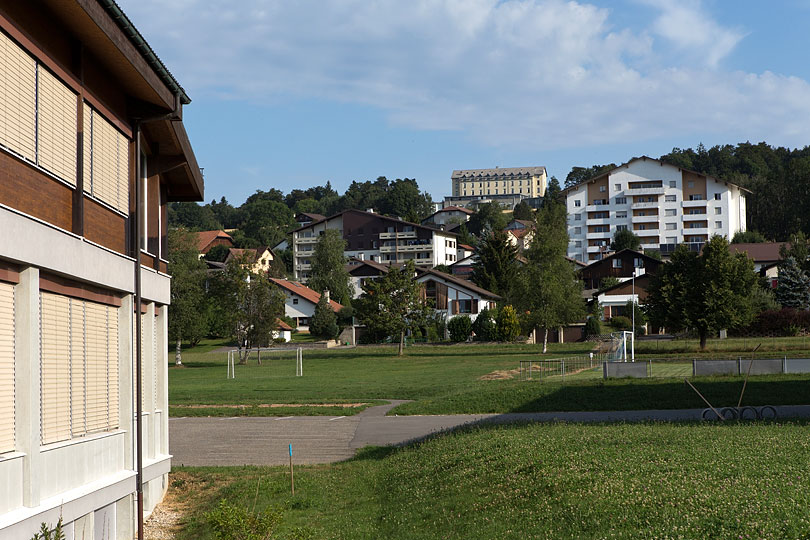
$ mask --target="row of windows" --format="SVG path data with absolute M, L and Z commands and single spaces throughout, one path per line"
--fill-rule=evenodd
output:
M 658 202 L 658 196 L 635 196 L 633 201 L 634 203 L 643 202 Z M 688 198 L 689 201 L 698 201 L 705 200 L 704 194 L 691 194 Z M 673 194 L 665 195 L 664 202 L 677 202 L 677 195 Z M 614 204 L 627 204 L 627 197 L 623 196 L 617 196 L 615 200 Z M 606 199 L 593 199 L 593 205 L 608 205 L 608 200 Z M 583 201 L 580 199 L 574 199 L 574 207 L 581 207 Z M 714 200 L 718 201 L 722 200 L 722 193 L 714 193 Z
M 0 31 L 0 138 L 0 145 L 47 171 L 73 187 L 77 185 L 77 129 L 79 106 L 78 96 L 7 36 Z M 129 140 L 88 105 L 83 103 L 83 179 L 85 192 L 124 213 L 128 213 Z
M 588 219 L 610 219 L 610 213 L 605 211 L 589 213 Z M 685 213 L 688 215 L 706 215 L 706 208 L 688 208 Z M 657 216 L 658 212 L 650 212 L 648 213 L 641 209 L 634 217 Z M 627 211 L 615 211 L 615 218 L 620 219 L 627 218 L 628 214 Z M 665 209 L 664 215 L 668 217 L 672 217 L 677 215 L 677 209 Z M 714 215 L 722 215 L 722 208 L 718 207 L 714 209 Z M 581 214 L 574 214 L 574 221 L 581 221 Z

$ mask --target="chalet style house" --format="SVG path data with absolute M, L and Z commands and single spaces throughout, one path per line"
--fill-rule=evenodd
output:
M 0 110 L 0 265 L 0 538 L 30 539 L 43 522 L 53 525 L 62 517 L 67 539 L 130 539 L 166 491 L 169 469 L 167 377 L 167 307 L 170 301 L 170 278 L 167 274 L 167 202 L 203 200 L 203 180 L 182 121 L 183 107 L 191 100 L 113 0 L 4 1 L 0 10 L 0 86 L 3 95 Z

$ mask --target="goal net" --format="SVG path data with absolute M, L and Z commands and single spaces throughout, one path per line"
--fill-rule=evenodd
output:
M 258 368 L 263 370 L 263 376 L 278 377 L 288 377 L 303 376 L 303 348 L 258 348 L 248 351 L 245 365 L 239 366 L 239 353 L 236 349 L 228 351 L 227 364 L 227 378 L 236 378 L 237 368 Z M 251 376 L 248 371 L 242 376 Z

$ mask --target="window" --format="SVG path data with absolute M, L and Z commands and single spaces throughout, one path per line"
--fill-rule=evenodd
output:
M 129 213 L 129 140 L 108 121 L 86 103 L 84 103 L 83 123 L 84 127 L 83 144 L 83 179 L 85 192 L 123 213 Z M 142 165 L 144 173 L 147 167 Z
M 634 258 L 634 267 L 637 268 L 641 268 L 644 266 L 643 261 L 643 259 L 639 257 L 635 257 L 637 258 Z
M 299 299 L 297 298 L 293 298 L 292 301 L 293 305 L 298 305 L 299 301 Z
M 669 187 L 672 188 L 676 188 L 676 181 L 669 181 Z
M 612 264 L 613 268 L 617 268 L 618 269 L 622 268 L 622 260 L 617 258 L 614 258 L 612 262 Z
M 0 452 L 13 451 L 15 447 L 14 428 L 15 409 L 14 342 L 15 338 L 14 315 L 14 286 L 0 281 Z
M 704 198 L 702 194 L 694 194 L 689 196 L 689 200 L 692 201 L 697 201 L 704 200 Z
M 574 202 L 574 206 L 576 207 L 580 207 L 581 205 L 581 201 L 579 200 L 575 200 Z
M 721 229 L 722 227 L 722 221 L 716 221 L 715 224 L 715 228 L 717 229 Z
M 575 247 L 577 248 L 581 248 L 582 246 L 582 242 L 581 240 L 577 240 L 576 242 L 575 240 Z
M 677 237 L 666 237 L 666 243 L 671 245 L 677 243 Z
M 615 191 L 621 191 L 621 184 L 615 184 L 614 187 Z
M 581 214 L 575 214 L 574 218 L 576 221 L 580 221 L 581 219 Z
M 617 225 L 616 228 L 617 231 L 627 230 L 628 228 L 628 226 L 626 225 Z
M 627 202 L 627 198 L 625 197 L 616 197 L 615 202 L 617 204 L 626 204 Z
M 645 230 L 647 229 L 647 225 L 643 223 L 641 224 L 639 224 L 637 230 Z
M 676 202 L 677 198 L 677 196 L 675 195 L 665 195 L 665 202 Z
M 688 181 L 687 184 L 688 187 L 690 188 L 694 188 L 694 181 Z
M 453 302 L 455 307 L 454 314 L 472 314 L 478 311 L 473 311 L 477 306 L 472 299 L 460 299 Z
M 706 226 L 701 222 L 690 222 L 689 224 L 689 228 L 695 229 L 698 228 L 703 228 Z
M 616 214 L 616 218 L 627 218 L 627 211 L 617 211 Z
M 721 215 L 722 213 L 722 208 L 718 207 L 716 208 L 715 209 L 715 214 L 717 215 Z
M 41 344 L 40 352 L 42 393 L 41 406 L 42 445 L 74 438 L 91 433 L 110 430 L 118 427 L 119 408 L 118 403 L 118 353 L 118 308 L 111 306 L 50 293 L 41 292 L 40 322 Z
M 574 230 L 574 234 L 581 234 L 581 227 L 575 227 Z
M 666 223 L 665 227 L 667 231 L 668 230 L 674 230 L 678 227 L 676 227 L 676 223 Z
M 722 200 L 722 196 L 721 193 L 715 193 L 714 196 L 714 200 Z
M 665 209 L 665 216 L 675 216 L 676 214 L 676 210 L 674 209 Z
M 607 225 L 598 225 L 593 227 L 593 232 L 598 233 L 610 232 L 610 227 Z
M 601 192 L 605 192 L 606 191 L 606 187 L 605 185 L 601 185 L 599 188 L 600 193 Z

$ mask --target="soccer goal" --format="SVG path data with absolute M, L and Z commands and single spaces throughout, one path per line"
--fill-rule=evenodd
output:
M 247 366 L 258 366 L 268 371 L 270 376 L 284 377 L 295 376 L 303 376 L 303 348 L 258 348 L 247 351 Z M 239 351 L 235 349 L 228 351 L 227 362 L 226 379 L 236 379 L 235 367 L 238 363 L 239 357 Z
M 634 333 L 631 331 L 611 332 L 611 347 L 608 356 L 608 361 L 615 362 L 625 362 L 629 359 L 634 362 Z

